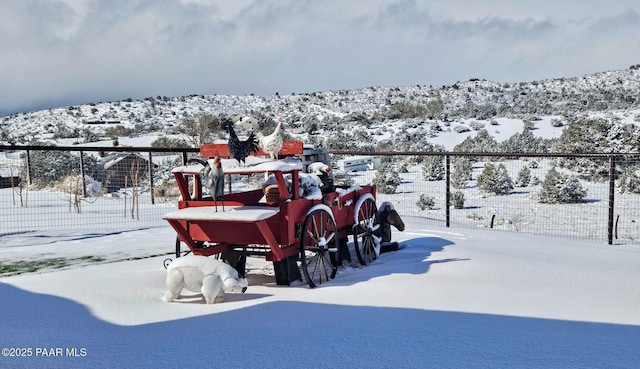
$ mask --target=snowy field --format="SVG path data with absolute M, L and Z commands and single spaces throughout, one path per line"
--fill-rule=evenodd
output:
M 640 308 L 640 249 L 633 246 L 599 244 L 477 229 L 459 229 L 425 226 L 420 218 L 406 217 L 407 230 L 393 234 L 401 243 L 401 250 L 384 254 L 371 266 L 342 268 L 334 281 L 313 290 L 303 285 L 275 286 L 271 264 L 261 259 L 248 260 L 249 288 L 245 294 L 227 294 L 225 303 L 205 306 L 199 294 L 184 292 L 180 302 L 163 303 L 165 269 L 163 265 L 164 255 L 136 258 L 170 251 L 175 235 L 169 226 L 76 240 L 62 239 L 30 246 L 3 248 L 0 260 L 19 256 L 25 259 L 47 254 L 78 260 L 60 269 L 43 269 L 38 272 L 0 278 L 2 322 L 0 339 L 3 355 L 0 360 L 2 368 L 69 367 L 118 368 L 252 367 L 285 368 L 640 368 Z M 92 253 L 115 256 L 83 263 L 82 257 Z
M 584 202 L 576 204 L 541 204 L 537 199 L 543 180 L 553 164 L 552 158 L 517 160 L 502 161 L 514 182 L 523 167 L 534 161 L 539 165 L 530 172 L 539 182 L 525 187 L 516 187 L 509 195 L 499 196 L 484 193 L 479 190 L 475 181 L 484 168 L 484 162 L 473 163 L 473 178 L 462 191 L 465 197 L 464 209 L 452 209 L 450 221 L 452 226 L 468 228 L 493 228 L 497 230 L 589 240 L 596 242 L 607 242 L 609 199 L 609 186 L 607 182 L 580 182 L 588 192 Z M 0 189 L 0 227 L 1 243 L 14 243 L 12 235 L 31 233 L 31 240 L 38 240 L 42 229 L 49 235 L 56 230 L 60 236 L 69 235 L 80 237 L 88 232 L 99 234 L 160 226 L 163 213 L 175 208 L 175 199 L 156 198 L 156 205 L 151 206 L 148 192 L 141 195 L 140 210 L 132 221 L 131 207 L 126 198 L 103 197 L 82 203 L 82 214 L 74 214 L 70 209 L 68 195 L 43 191 L 30 191 L 25 195 L 29 209 L 19 206 L 19 199 L 7 189 Z M 392 195 L 377 194 L 380 201 L 391 201 L 403 215 L 424 217 L 432 225 L 445 225 L 445 180 L 431 182 L 423 180 L 421 165 L 408 166 L 408 173 L 400 173 L 402 183 Z M 637 195 L 616 193 L 615 212 L 616 237 L 613 242 L 619 244 L 638 244 L 640 240 L 640 208 Z M 478 132 L 472 129 L 459 133 L 456 128 L 471 126 L 475 122 L 469 118 L 451 123 L 431 140 L 449 150 Z M 488 133 L 500 142 L 523 130 L 522 119 L 496 118 L 496 125 L 485 124 Z M 553 126 L 550 122 L 560 116 L 544 116 L 534 123 L 533 135 L 547 139 L 560 137 L 564 128 Z M 157 138 L 156 133 L 146 136 L 120 139 L 122 145 L 147 146 Z M 0 153 L 0 165 L 13 165 L 17 171 L 22 160 L 17 153 L 8 154 Z M 376 171 L 350 173 L 356 184 L 370 184 Z M 421 194 L 433 197 L 434 205 L 432 209 L 418 209 L 417 203 Z M 622 122 L 631 123 L 638 111 L 622 111 L 614 113 Z M 401 131 L 403 124 L 397 121 L 389 126 L 389 131 Z M 82 146 L 111 145 L 111 140 L 77 145 Z M 71 139 L 59 143 L 70 145 Z M 96 223 L 100 224 L 100 229 L 94 229 Z M 234 191 L 243 190 L 235 186 Z

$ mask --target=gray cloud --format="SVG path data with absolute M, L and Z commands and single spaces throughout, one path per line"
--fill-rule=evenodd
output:
M 234 2 L 234 9 L 222 0 L 113 0 L 9 0 L 0 16 L 0 78 L 0 113 L 51 106 L 161 95 L 175 96 L 194 93 L 249 94 L 296 93 L 382 85 L 449 84 L 474 77 L 511 82 L 575 75 L 627 67 L 640 61 L 640 5 L 624 0 L 603 9 L 601 2 L 584 1 L 575 16 L 556 2 L 548 4 L 552 12 L 544 14 L 538 1 L 483 1 L 477 13 L 466 12 L 462 2 L 358 0 L 354 1 L 268 0 Z

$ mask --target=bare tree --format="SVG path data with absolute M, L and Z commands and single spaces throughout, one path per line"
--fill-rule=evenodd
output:
M 210 115 L 201 115 L 195 119 L 189 118 L 184 119 L 176 128 L 178 132 L 186 136 L 186 138 L 193 147 L 199 147 L 203 144 L 212 141 L 213 134 L 220 130 L 219 125 L 219 119 Z

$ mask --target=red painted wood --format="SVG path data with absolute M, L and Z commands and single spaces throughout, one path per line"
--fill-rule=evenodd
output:
M 200 148 L 200 156 L 204 158 L 211 158 L 218 156 L 224 158 L 231 157 L 228 148 L 228 144 L 224 143 L 215 143 L 213 144 L 203 144 Z M 303 154 L 303 142 L 298 140 L 287 140 L 283 142 L 283 146 L 279 153 L 282 156 L 288 156 Z M 255 155 L 260 156 L 267 156 L 269 155 L 260 149 Z

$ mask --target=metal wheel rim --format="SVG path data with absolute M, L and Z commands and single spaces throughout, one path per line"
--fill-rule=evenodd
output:
M 309 286 L 313 288 L 334 278 L 336 273 L 337 269 L 332 260 L 330 252 L 337 250 L 337 227 L 332 217 L 324 210 L 318 209 L 310 213 L 305 220 L 302 231 L 300 251 L 301 267 L 306 280 Z
M 354 245 L 359 262 L 363 265 L 369 264 L 377 259 L 377 255 L 379 251 L 380 243 L 379 237 L 374 234 L 379 228 L 379 221 L 377 215 L 377 208 L 375 202 L 370 199 L 366 199 L 356 211 L 358 221 L 354 226 Z

